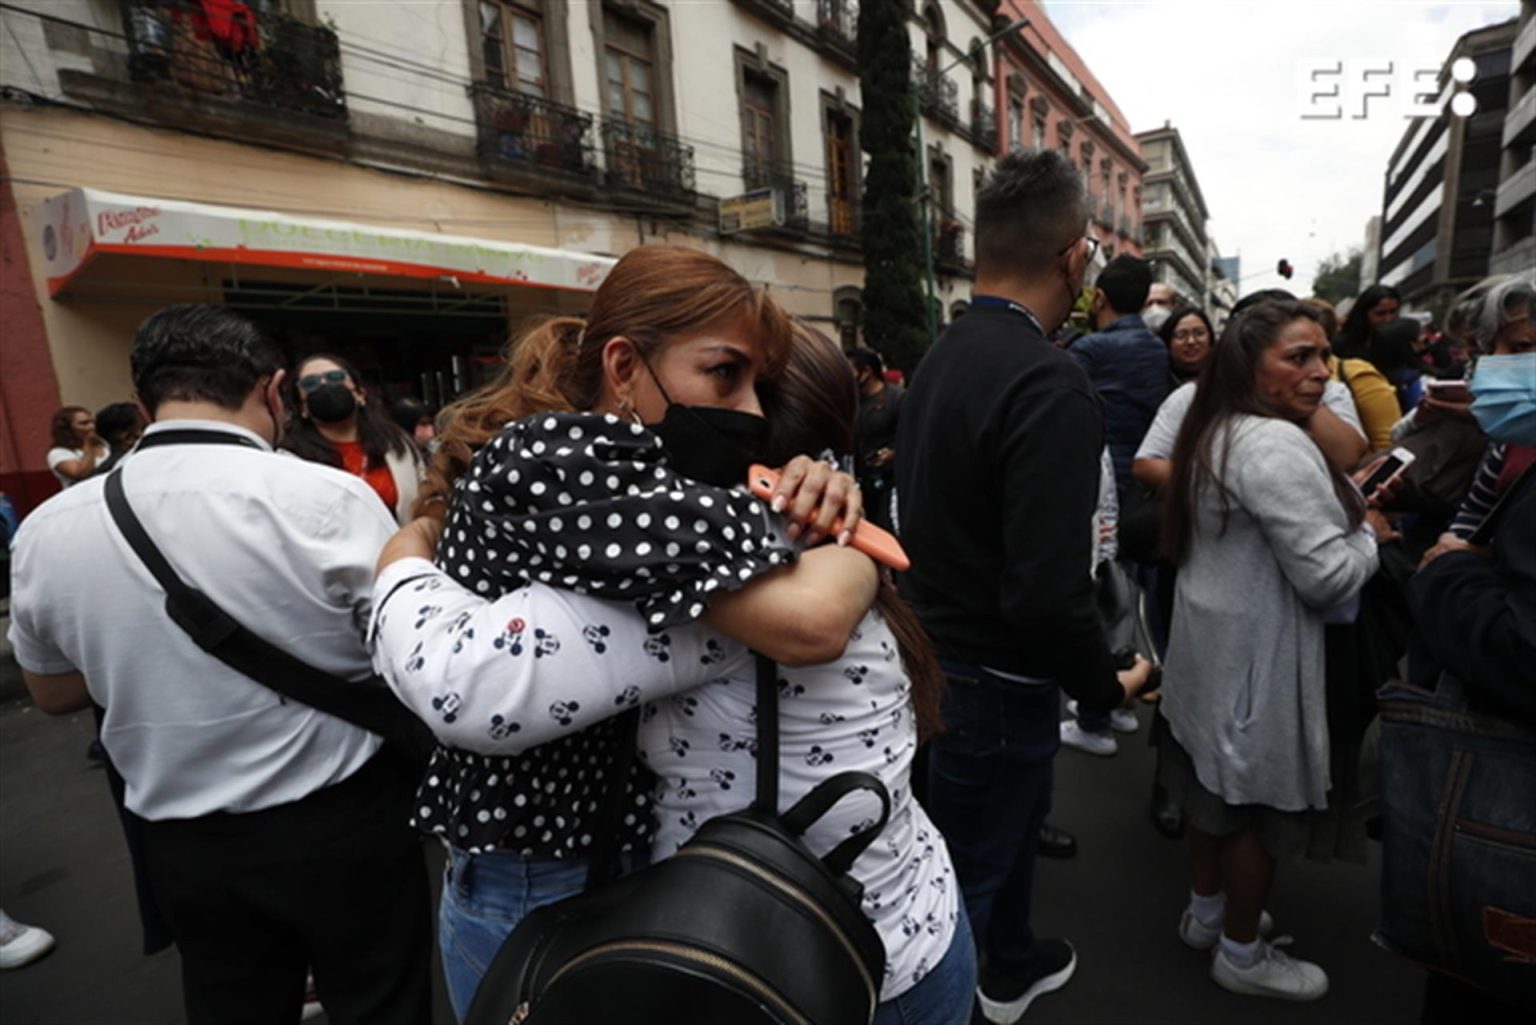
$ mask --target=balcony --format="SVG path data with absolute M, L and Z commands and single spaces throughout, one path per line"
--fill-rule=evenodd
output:
M 851 59 L 857 60 L 857 34 L 858 6 L 855 0 L 817 0 L 817 32 L 822 42 L 832 49 Z
M 913 84 L 918 96 L 921 110 L 952 129 L 959 127 L 959 93 L 958 84 L 946 75 L 941 75 L 929 67 L 924 57 L 913 55 Z
M 755 167 L 748 165 L 744 174 L 748 190 L 771 188 L 775 194 L 775 208 L 781 217 L 780 228 L 797 231 L 807 230 L 809 224 L 809 206 L 807 185 L 787 172 L 764 167 Z
M 1517 73 L 1523 69 L 1536 51 L 1536 18 L 1528 18 L 1520 28 L 1512 48 L 1510 68 L 1512 73 Z
M 482 84 L 470 87 L 480 129 L 480 153 L 511 170 L 593 180 L 596 176 L 595 151 L 592 134 L 594 116 L 538 97 L 509 91 Z
M 1117 219 L 1116 226 L 1116 230 L 1118 234 L 1128 239 L 1134 239 L 1133 227 L 1131 219 L 1127 215 L 1122 215 Z
M 1097 205 L 1095 215 L 1095 219 L 1109 230 L 1112 230 L 1115 222 L 1115 213 L 1112 204 L 1104 202 Z
M 1498 188 L 1495 209 L 1495 217 L 1502 218 L 1529 201 L 1536 192 L 1536 158 L 1533 158 L 1503 181 Z
M 794 21 L 794 0 L 735 0 L 736 4 L 758 15 L 776 26 L 786 27 Z
M 179 91 L 188 96 L 241 103 L 314 118 L 345 121 L 347 114 L 336 32 L 281 14 L 259 16 L 249 10 L 221 25 L 210 21 L 201 5 L 185 0 L 119 0 L 128 47 L 127 76 L 135 83 Z
M 963 272 L 969 269 L 965 257 L 965 228 L 948 213 L 941 212 L 937 215 L 934 233 L 934 259 L 937 267 L 953 272 Z
M 650 126 L 633 124 L 621 119 L 602 119 L 601 127 L 607 182 L 611 188 L 642 192 L 672 204 L 692 204 L 695 191 L 694 152 L 692 147 Z
M 1520 99 L 1511 105 L 1505 116 L 1502 143 L 1503 148 L 1518 146 L 1536 145 L 1536 84 L 1528 88 Z
M 980 98 L 972 98 L 970 128 L 975 145 L 990 155 L 998 151 L 999 139 L 995 111 Z

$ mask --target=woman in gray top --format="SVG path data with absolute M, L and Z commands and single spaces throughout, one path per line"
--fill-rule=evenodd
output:
M 1217 983 L 1235 992 L 1307 1001 L 1327 992 L 1327 976 L 1317 965 L 1289 958 L 1262 939 L 1263 909 L 1278 859 L 1304 846 L 1309 810 L 1325 808 L 1330 779 L 1324 679 L 1324 619 L 1344 615 L 1377 564 L 1375 537 L 1365 522 L 1365 502 L 1351 481 L 1328 463 L 1306 430 L 1328 383 L 1328 344 L 1314 310 L 1295 301 L 1259 303 L 1227 326 L 1174 444 L 1163 545 L 1179 570 L 1162 705 L 1175 741 L 1160 771 L 1163 782 L 1184 807 L 1191 842 L 1192 896 L 1179 933 L 1190 946 L 1215 949 L 1210 973 Z

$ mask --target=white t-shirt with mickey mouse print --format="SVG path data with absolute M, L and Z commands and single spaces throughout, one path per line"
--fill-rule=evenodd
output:
M 864 887 L 863 907 L 884 941 L 888 959 L 880 999 L 889 1000 L 915 985 L 941 960 L 952 942 L 960 904 L 953 867 L 943 838 L 911 795 L 910 771 L 918 740 L 908 680 L 902 668 L 893 634 L 878 613 L 869 612 L 855 631 L 841 661 L 800 668 L 779 667 L 780 713 L 780 810 L 787 808 L 822 781 L 845 770 L 862 770 L 880 777 L 892 797 L 892 816 L 881 834 L 855 862 L 851 873 Z M 653 861 L 673 855 L 708 818 L 745 809 L 754 797 L 756 684 L 750 663 L 742 673 L 740 660 L 729 662 L 733 675 L 652 704 L 642 720 L 638 742 L 641 754 L 660 781 L 654 802 L 658 821 L 652 847 Z M 848 795 L 806 833 L 810 849 L 822 854 L 878 815 L 878 803 L 869 795 Z

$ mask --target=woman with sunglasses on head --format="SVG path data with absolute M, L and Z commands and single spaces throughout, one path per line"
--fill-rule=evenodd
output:
M 741 491 L 750 462 L 761 460 L 765 428 L 757 387 L 778 374 L 790 344 L 789 320 L 771 299 L 717 259 L 694 250 L 646 245 L 625 254 L 595 294 L 587 319 L 554 318 L 519 338 L 498 384 L 451 407 L 420 507 L 446 514 L 440 533 L 418 520 L 400 532 L 381 556 L 375 606 L 376 665 L 401 699 L 431 727 L 441 741 L 418 795 L 417 826 L 451 844 L 439 922 L 449 996 L 461 1018 L 495 950 L 528 911 L 581 891 L 593 852 L 610 840 L 626 870 L 645 864 L 651 847 L 653 778 L 637 763 L 621 712 L 717 676 L 750 645 L 782 664 L 823 662 L 839 654 L 872 600 L 877 576 L 868 557 L 835 544 L 797 555 L 797 537 L 810 544 L 859 519 L 860 503 L 851 479 L 802 456 L 786 466 L 773 507 L 786 510 L 791 526 Z M 599 811 L 618 790 L 625 809 L 616 836 L 604 836 Z M 436 549 L 436 565 L 417 558 Z
M 296 416 L 283 435 L 281 447 L 306 460 L 336 467 L 366 480 L 400 523 L 407 523 L 418 493 L 424 467 L 413 439 L 393 423 L 376 402 L 371 402 L 354 365 L 344 358 L 326 353 L 313 353 L 298 362 L 289 399 Z

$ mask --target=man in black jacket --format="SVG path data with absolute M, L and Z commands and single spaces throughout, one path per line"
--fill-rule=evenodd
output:
M 931 745 L 930 813 L 948 841 L 984 966 L 977 995 L 987 1022 L 1015 1023 L 1037 996 L 1064 986 L 1075 968 L 1075 952 L 1065 939 L 1036 939 L 1029 923 L 1035 843 L 1050 806 L 1053 756 L 1058 748 L 1059 685 L 1090 711 L 1107 712 L 1144 683 L 1150 667 L 1143 661 L 1119 673 L 1094 610 L 1090 573 L 1104 428 L 1098 399 L 1081 368 L 1046 338 L 1068 315 L 1097 243 L 1083 233 L 1090 211 L 1079 173 L 1057 152 L 1023 152 L 1004 157 L 976 200 L 976 291 L 967 315 L 953 324 L 924 359 L 907 393 L 897 435 L 897 521 L 913 565 L 901 584 L 931 637 L 949 676 L 944 732 Z

